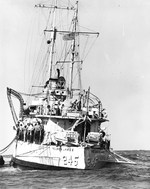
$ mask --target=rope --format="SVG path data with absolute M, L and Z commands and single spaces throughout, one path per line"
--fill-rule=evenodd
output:
M 129 159 L 122 156 L 118 154 L 113 151 L 109 151 L 110 155 L 112 155 L 117 162 L 124 163 L 132 164 L 136 164 L 136 163 L 130 160 Z M 118 156 L 121 160 L 117 159 Z
M 136 163 L 132 161 L 127 158 L 124 157 L 120 155 L 115 153 L 115 152 L 112 153 L 125 161 L 130 164 L 136 164 Z
M 0 150 L 0 154 L 2 154 L 8 150 L 8 149 L 15 140 L 16 139 L 16 135 L 13 140 L 4 148 Z

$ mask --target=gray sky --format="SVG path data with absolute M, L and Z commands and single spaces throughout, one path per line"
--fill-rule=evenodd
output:
M 107 125 L 111 134 L 111 139 L 112 147 L 116 150 L 120 149 L 125 150 L 145 149 L 150 150 L 150 127 L 149 123 L 150 105 L 150 0 L 144 0 L 79 0 L 80 25 L 100 32 L 100 36 L 97 40 L 86 60 L 83 66 L 83 83 L 86 90 L 90 85 L 92 93 L 96 94 L 102 101 L 103 105 L 107 110 L 109 121 Z M 28 34 L 31 24 L 31 19 L 34 14 L 34 4 L 38 3 L 38 0 L 0 0 L 0 116 L 0 149 L 6 146 L 13 138 L 15 134 L 12 129 L 13 122 L 9 107 L 7 100 L 6 91 L 7 86 L 18 91 L 23 90 L 24 78 L 24 67 L 26 47 Z

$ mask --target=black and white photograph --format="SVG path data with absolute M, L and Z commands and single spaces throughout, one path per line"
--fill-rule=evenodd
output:
M 149 121 L 150 115 L 150 0 L 43 0 L 0 0 L 0 189 L 45 189 L 49 188 L 56 189 L 150 189 L 150 125 Z

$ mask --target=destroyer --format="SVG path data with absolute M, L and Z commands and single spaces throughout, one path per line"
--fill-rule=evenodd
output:
M 68 1 L 67 5 L 61 1 L 61 4 L 54 0 L 53 4 L 45 5 L 38 4 L 35 6 L 48 12 L 47 24 L 43 32 L 44 36 L 43 40 L 48 50 L 42 49 L 40 53 L 44 51 L 43 59 L 40 59 L 41 66 L 37 74 L 34 72 L 33 76 L 37 76 L 35 79 L 36 83 L 31 83 L 29 84 L 32 86 L 30 94 L 28 94 L 30 101 L 25 103 L 21 93 L 7 87 L 7 93 L 8 99 L 15 124 L 16 134 L 15 147 L 11 163 L 15 166 L 20 166 L 39 169 L 98 169 L 113 163 L 133 163 L 125 158 L 114 153 L 110 148 L 110 140 L 108 135 L 105 130 L 102 129 L 101 124 L 104 122 L 108 121 L 106 113 L 99 98 L 90 92 L 90 86 L 87 91 L 83 89 L 81 79 L 81 70 L 85 57 L 85 50 L 90 50 L 85 48 L 89 38 L 98 37 L 99 33 L 97 32 L 81 31 L 78 20 L 78 2 L 73 5 Z M 12 101 L 12 96 L 17 97 L 20 102 L 20 114 L 18 119 Z M 33 93 L 33 85 L 37 86 L 37 91 Z M 85 43 L 80 44 L 82 38 L 86 38 Z M 35 70 L 37 70 L 38 64 L 36 64 Z M 84 46 L 84 50 L 80 49 Z

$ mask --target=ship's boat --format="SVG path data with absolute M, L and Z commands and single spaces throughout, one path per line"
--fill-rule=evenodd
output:
M 82 89 L 81 74 L 82 66 L 85 60 L 86 52 L 91 48 L 86 48 L 87 42 L 100 36 L 98 32 L 82 31 L 79 25 L 78 16 L 79 9 L 77 1 L 74 5 L 68 1 L 59 1 L 53 0 L 52 3 L 42 5 L 42 4 L 36 5 L 36 8 L 46 11 L 48 16 L 46 20 L 46 25 L 43 32 L 44 37 L 42 42 L 47 47 L 40 49 L 39 53 L 41 57 L 39 63 L 35 65 L 35 69 L 33 72 L 33 77 L 36 77 L 33 83 L 27 83 L 32 87 L 28 94 L 21 93 L 8 87 L 7 92 L 8 99 L 15 124 L 14 128 L 16 131 L 15 146 L 11 162 L 15 166 L 21 166 L 36 169 L 98 169 L 104 166 L 117 163 L 134 163 L 129 160 L 113 152 L 110 146 L 110 138 L 106 129 L 102 128 L 101 124 L 108 121 L 106 110 L 103 108 L 101 100 L 91 92 L 90 87 L 86 90 Z M 20 114 L 17 116 L 12 99 L 13 95 L 20 101 Z M 23 95 L 28 96 L 28 101 L 24 101 Z M 84 42 L 81 41 L 85 38 Z M 93 74 L 91 70 L 91 75 Z

